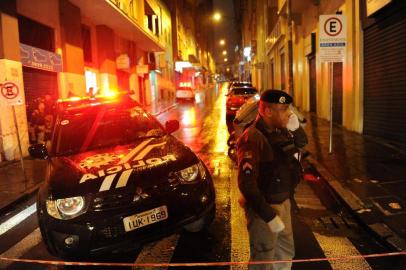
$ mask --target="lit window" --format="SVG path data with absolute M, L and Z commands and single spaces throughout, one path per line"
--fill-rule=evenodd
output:
M 97 74 L 94 72 L 89 70 L 85 70 L 85 76 L 86 88 L 86 92 L 87 94 L 91 94 L 95 95 L 98 91 L 97 82 Z M 93 89 L 93 92 L 91 93 L 89 93 L 90 89 Z

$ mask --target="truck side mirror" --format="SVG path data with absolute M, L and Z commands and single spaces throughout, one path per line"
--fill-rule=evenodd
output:
M 170 134 L 178 130 L 179 128 L 179 121 L 177 120 L 167 120 L 165 124 L 165 128 L 166 132 Z

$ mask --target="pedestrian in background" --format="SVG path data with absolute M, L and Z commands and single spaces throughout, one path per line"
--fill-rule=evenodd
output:
M 237 142 L 238 168 L 238 175 L 239 187 L 245 201 L 244 208 L 246 212 L 250 246 L 250 261 L 277 260 L 291 260 L 294 256 L 294 245 L 291 218 L 291 209 L 290 198 L 294 188 L 302 177 L 302 168 L 299 162 L 295 157 L 301 147 L 307 145 L 307 138 L 304 131 L 300 126 L 297 116 L 290 110 L 289 105 L 293 101 L 292 97 L 283 91 L 275 90 L 267 90 L 261 94 L 258 114 L 255 121 L 246 129 Z M 278 264 L 266 264 L 250 265 L 248 269 L 291 269 L 291 263 L 282 263 Z
M 53 122 L 54 118 L 53 116 L 55 108 L 55 99 L 51 95 L 47 94 L 45 96 L 39 97 L 34 100 L 27 108 L 29 130 L 30 144 L 42 143 L 46 144 L 51 138 L 51 134 L 53 126 Z
M 45 104 L 43 101 L 39 101 L 37 107 L 33 112 L 31 118 L 31 120 L 35 128 L 36 143 L 45 143 L 46 139 L 46 123 Z

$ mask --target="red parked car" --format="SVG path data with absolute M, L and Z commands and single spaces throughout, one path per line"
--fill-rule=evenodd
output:
M 255 87 L 233 87 L 227 95 L 226 108 L 226 114 L 227 120 L 233 120 L 235 116 L 238 109 L 244 104 L 246 100 L 255 95 L 259 93 Z

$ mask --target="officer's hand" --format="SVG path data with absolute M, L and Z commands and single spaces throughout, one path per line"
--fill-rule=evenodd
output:
M 290 116 L 286 127 L 287 127 L 288 130 L 293 131 L 297 130 L 298 129 L 300 125 L 299 120 L 296 114 L 292 112 L 292 114 Z
M 267 223 L 268 225 L 268 226 L 273 233 L 278 233 L 284 230 L 285 228 L 285 226 L 283 222 L 279 216 L 277 214 L 272 220 Z

